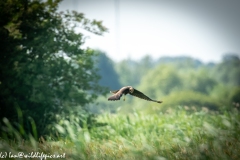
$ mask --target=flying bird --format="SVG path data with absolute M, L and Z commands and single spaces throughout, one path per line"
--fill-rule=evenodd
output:
M 122 87 L 121 89 L 114 91 L 109 91 L 114 94 L 108 98 L 109 101 L 113 101 L 120 100 L 120 99 L 122 96 L 123 94 L 124 96 L 124 102 L 125 100 L 125 95 L 127 94 L 131 94 L 129 95 L 135 96 L 142 99 L 149 101 L 157 102 L 158 103 L 162 103 L 162 101 L 160 101 L 154 100 L 150 98 L 141 92 L 137 90 L 131 86 L 124 86 L 126 87 Z

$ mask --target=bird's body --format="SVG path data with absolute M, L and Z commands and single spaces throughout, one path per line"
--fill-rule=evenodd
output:
M 131 94 L 129 95 L 135 96 L 142 99 L 149 101 L 157 102 L 158 103 L 162 103 L 162 101 L 153 100 L 141 92 L 135 89 L 131 86 L 124 86 L 126 87 L 122 87 L 121 89 L 114 91 L 112 91 L 110 92 L 114 94 L 112 96 L 108 98 L 109 101 L 113 101 L 120 100 L 120 99 L 122 96 L 123 95 L 125 96 L 127 94 Z

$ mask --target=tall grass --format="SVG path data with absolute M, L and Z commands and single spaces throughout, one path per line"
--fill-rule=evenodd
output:
M 50 140 L 41 139 L 35 145 L 30 141 L 22 143 L 22 148 L 17 147 L 19 142 L 1 140 L 0 150 L 7 146 L 8 149 L 16 152 L 20 150 L 27 153 L 33 150 L 50 154 L 61 154 L 65 153 L 67 159 L 127 159 L 153 159 L 157 160 L 170 159 L 240 159 L 240 116 L 238 110 L 228 111 L 220 114 L 212 112 L 210 113 L 206 110 L 199 111 L 194 113 L 188 113 L 183 109 L 179 109 L 165 114 L 161 113 L 155 114 L 136 113 L 127 115 L 115 114 L 103 114 L 98 117 L 98 121 L 109 125 L 100 127 L 96 127 L 89 130 L 85 127 L 81 128 L 71 121 L 65 121 L 60 124 L 55 124 L 60 133 L 57 140 Z M 36 145 L 35 148 L 27 146 Z

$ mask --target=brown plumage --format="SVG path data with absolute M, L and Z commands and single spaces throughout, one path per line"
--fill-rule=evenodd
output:
M 153 100 L 141 92 L 135 89 L 131 86 L 124 86 L 126 87 L 122 87 L 121 89 L 114 91 L 112 91 L 110 92 L 114 94 L 108 98 L 109 101 L 113 101 L 120 100 L 120 99 L 124 93 L 124 97 L 126 94 L 129 94 L 133 96 L 135 96 L 142 99 L 149 101 L 157 102 L 158 103 L 162 103 L 162 101 Z M 124 98 L 125 101 L 125 97 Z

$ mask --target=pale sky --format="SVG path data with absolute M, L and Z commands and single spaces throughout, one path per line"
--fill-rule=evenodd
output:
M 181 0 L 64 0 L 60 6 L 59 10 L 75 10 L 84 13 L 86 18 L 99 20 L 103 20 L 103 25 L 109 29 L 109 32 L 104 34 L 104 36 L 97 36 L 89 33 L 90 38 L 86 40 L 86 46 L 104 51 L 113 61 L 118 61 L 129 58 L 137 60 L 147 54 L 151 55 L 154 59 L 164 56 L 189 56 L 200 59 L 204 62 L 216 62 L 220 61 L 223 54 L 228 53 L 235 53 L 240 55 L 240 0 Z

